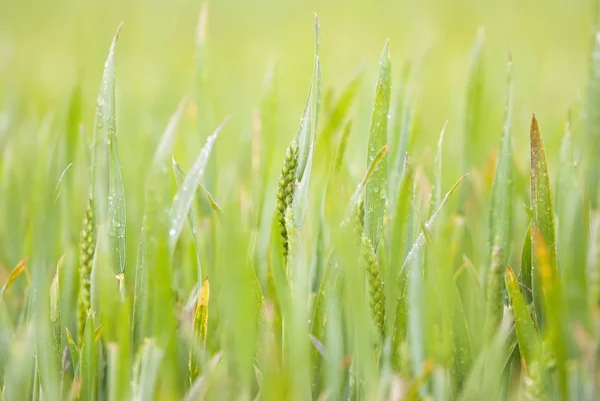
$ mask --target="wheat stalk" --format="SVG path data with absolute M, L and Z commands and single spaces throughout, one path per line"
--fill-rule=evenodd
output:
M 91 307 L 91 274 L 96 242 L 93 199 L 90 196 L 84 215 L 80 239 L 79 258 L 80 266 L 79 270 L 80 278 L 77 321 L 78 325 L 77 332 L 77 340 L 80 345 L 82 341 L 86 319 Z
M 283 257 L 287 260 L 289 245 L 288 230 L 285 217 L 286 211 L 292 204 L 295 182 L 295 173 L 298 161 L 298 145 L 296 139 L 294 139 L 287 148 L 285 158 L 281 170 L 278 183 L 277 200 L 277 213 L 276 217 L 279 225 L 282 239 L 283 251 Z

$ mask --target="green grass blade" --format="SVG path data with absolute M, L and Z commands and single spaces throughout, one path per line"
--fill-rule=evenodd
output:
M 155 390 L 157 383 L 159 369 L 165 352 L 160 348 L 151 340 L 145 344 L 142 352 L 140 368 L 139 386 L 133 400 L 138 401 L 149 400 L 154 398 Z
M 550 363 L 556 370 L 555 374 L 558 384 L 558 393 L 563 400 L 568 400 L 567 365 L 567 323 L 564 313 L 564 305 L 562 290 L 557 271 L 556 266 L 551 264 L 551 250 L 546 244 L 540 231 L 534 228 L 532 231 L 532 244 L 534 244 L 534 260 L 537 261 L 544 303 L 545 311 L 547 311 L 547 324 L 544 328 L 544 332 L 549 340 L 553 360 L 548 364 L 550 358 L 542 359 L 545 368 L 550 368 Z
M 481 27 L 477 32 L 477 37 L 473 46 L 471 56 L 471 65 L 467 83 L 465 116 L 463 144 L 464 148 L 463 153 L 464 171 L 468 171 L 473 165 L 478 165 L 482 159 L 481 156 L 485 137 L 481 131 L 481 126 L 483 118 L 482 111 L 483 102 L 484 74 L 482 55 L 484 40 L 484 32 Z
M 31 328 L 24 333 L 13 339 L 10 349 L 10 354 L 9 365 L 11 368 L 5 371 L 3 377 L 4 388 L 2 394 L 2 401 L 18 401 L 31 399 L 31 393 L 33 381 L 34 356 L 33 337 L 34 337 L 33 328 Z
M 381 58 L 379 74 L 371 121 L 371 125 L 368 143 L 367 164 L 373 163 L 379 150 L 387 144 L 387 134 L 388 116 L 390 101 L 391 72 L 388 42 L 386 41 Z M 365 232 L 375 251 L 379 242 L 383 225 L 387 192 L 387 165 L 385 156 L 373 172 L 373 176 L 366 185 L 365 200 Z
M 443 142 L 444 136 L 448 122 L 447 120 L 443 126 L 439 137 L 436 156 L 435 161 L 435 182 L 434 187 L 432 191 L 431 204 L 431 211 L 433 212 L 437 207 L 441 201 L 442 197 L 441 198 L 442 192 L 441 192 L 443 169 L 442 171 L 443 163 L 442 165 Z
M 513 177 L 512 171 L 513 167 L 511 139 L 512 92 L 511 71 L 511 60 L 508 64 L 508 92 L 505 109 L 505 118 L 499 155 L 497 160 L 492 189 L 492 196 L 490 212 L 489 263 L 489 271 L 485 269 L 487 277 L 485 283 L 487 290 L 487 305 L 486 320 L 487 338 L 491 340 L 502 318 L 503 312 L 504 285 L 503 280 L 504 270 L 509 261 L 512 229 L 512 212 L 514 200 Z
M 196 261 L 197 269 L 198 283 L 201 283 L 203 278 L 202 271 L 200 253 L 199 242 L 198 244 L 197 226 L 195 221 L 193 204 L 191 205 L 188 212 L 188 223 L 192 232 L 192 235 L 196 252 Z M 184 171 L 177 161 L 173 158 L 172 160 L 174 173 L 176 178 L 177 184 L 179 187 L 182 185 L 185 178 L 185 173 Z
M 169 214 L 169 248 L 172 252 L 183 227 L 184 223 L 195 196 L 196 191 L 214 145 L 215 141 L 229 119 L 227 117 L 209 138 L 208 136 L 206 143 L 198 155 L 194 163 L 187 174 L 173 201 Z
M 406 244 L 410 206 L 413 197 L 414 179 L 414 171 L 407 154 L 405 157 L 404 174 L 399 187 L 399 193 L 397 197 L 396 208 L 392 218 L 391 240 L 388 248 L 390 249 L 390 263 L 388 267 L 385 271 L 386 282 L 390 284 L 385 287 L 387 292 L 386 297 L 388 316 L 395 311 L 394 307 L 402 289 L 391 284 L 397 282 L 399 273 L 398 270 L 401 268 Z M 398 322 L 394 322 L 399 317 L 387 319 L 386 333 L 392 333 L 392 329 L 398 330 Z
M 530 304 L 532 300 L 532 258 L 531 235 L 531 223 L 528 228 L 523 242 L 521 260 L 521 268 L 519 272 L 519 282 L 521 286 L 521 291 L 526 303 Z
M 371 163 L 368 167 L 363 178 L 357 187 L 355 191 L 351 197 L 350 202 L 346 210 L 344 220 L 344 224 L 348 224 L 354 216 L 356 209 L 359 205 L 360 198 L 362 191 L 371 180 L 380 163 L 384 160 L 388 150 L 389 149 L 386 143 L 377 153 Z
M 79 141 L 80 126 L 82 119 L 82 112 L 83 106 L 81 84 L 78 82 L 72 90 L 67 117 L 66 136 L 66 161 L 70 163 L 75 162 Z
M 57 362 L 61 360 L 61 338 L 62 332 L 61 327 L 60 304 L 61 301 L 60 296 L 60 275 L 61 267 L 64 261 L 64 254 L 58 262 L 54 277 L 50 285 L 50 320 L 52 327 L 52 334 L 54 354 Z
M 490 213 L 490 235 L 489 239 L 490 253 L 490 261 L 491 259 L 491 249 L 495 246 L 502 248 L 502 255 L 500 259 L 500 263 L 505 266 L 508 262 L 510 251 L 510 242 L 512 231 L 512 215 L 514 199 L 513 168 L 513 161 L 511 141 L 512 99 L 512 61 L 509 60 L 507 70 L 508 90 L 505 108 L 504 123 L 499 154 L 497 160 L 492 188 L 492 197 Z
M 98 369 L 98 345 L 94 336 L 93 319 L 91 313 L 86 320 L 84 335 L 82 344 L 80 361 L 81 361 L 80 371 L 81 383 L 81 390 L 80 395 L 82 401 L 94 401 L 98 399 L 98 378 L 99 374 Z
M 126 209 L 124 185 L 118 151 L 117 142 L 117 138 L 114 131 L 110 131 L 110 172 L 108 196 L 108 234 L 111 242 L 112 260 L 115 270 L 115 275 L 120 276 L 124 273 L 126 260 Z
M 349 120 L 345 125 L 341 135 L 340 141 L 335 155 L 333 171 L 337 174 L 341 169 L 341 168 L 344 163 L 344 159 L 346 152 L 348 140 L 352 127 L 352 120 Z
M 171 117 L 154 152 L 152 164 L 147 180 L 145 191 L 145 208 L 138 243 L 133 306 L 134 316 L 132 329 L 135 341 L 139 340 L 138 335 L 141 328 L 144 305 L 148 290 L 147 269 L 147 256 L 148 250 L 145 244 L 154 242 L 159 234 L 156 229 L 156 211 L 161 209 L 161 202 L 166 198 L 163 183 L 167 181 L 168 159 L 172 154 L 176 132 L 187 100 L 183 99 Z
M 519 287 L 519 283 L 511 268 L 507 267 L 505 276 L 507 292 L 511 301 L 520 353 L 523 359 L 525 369 L 532 364 L 534 360 L 540 356 L 541 348 L 541 340 L 536 330 L 528 308 L 523 298 Z
M 596 24 L 590 60 L 589 77 L 584 115 L 585 117 L 584 134 L 585 146 L 583 152 L 584 160 L 584 171 L 587 187 L 587 195 L 593 210 L 597 209 L 599 200 L 599 187 L 598 183 L 600 168 L 600 162 L 597 156 L 600 150 L 600 42 L 600 19 L 596 14 Z
M 532 219 L 532 233 L 539 232 L 538 238 L 542 240 L 548 250 L 548 267 L 556 273 L 556 243 L 554 217 L 554 213 L 548 168 L 544 146 L 536 118 L 533 115 L 531 124 L 530 137 L 531 163 L 530 196 Z M 543 297 L 540 279 L 539 263 L 534 251 L 532 262 L 532 288 L 538 324 L 540 328 L 544 327 Z M 532 247 L 535 251 L 538 247 L 532 235 Z
M 69 163 L 65 168 L 61 174 L 58 181 L 54 191 L 54 204 L 56 204 L 56 200 L 57 201 L 60 194 L 62 182 L 66 174 L 69 170 L 72 167 L 73 163 Z
M 438 216 L 441 212 L 444 206 L 452 194 L 460 184 L 469 174 L 464 174 L 466 175 L 461 176 L 457 182 L 453 186 L 445 195 L 437 209 L 432 213 L 430 217 L 424 225 L 424 229 L 430 232 L 434 225 L 436 221 Z M 411 247 L 409 251 L 404 260 L 400 273 L 401 274 L 407 266 L 425 244 L 426 240 L 425 233 L 422 229 L 417 238 Z
M 105 64 L 101 83 L 97 101 L 93 139 L 92 162 L 92 193 L 96 218 L 96 225 L 98 226 L 105 223 L 107 218 L 107 205 L 110 180 L 112 174 L 110 150 L 116 131 L 115 100 L 115 52 L 116 44 L 121 28 L 120 24 L 113 38 Z
M 181 119 L 184 110 L 187 103 L 187 99 L 183 98 L 178 105 L 176 110 L 172 115 L 155 149 L 150 172 L 150 177 L 154 176 L 162 170 L 166 168 L 168 158 L 172 155 L 175 138 L 177 131 L 177 127 Z
M 0 289 L 0 302 L 2 302 L 5 292 L 20 275 L 26 268 L 27 258 L 25 258 L 18 263 L 12 270 L 6 279 L 5 283 Z
M 557 253 L 559 270 L 564 292 L 565 313 L 571 324 L 579 324 L 591 330 L 588 296 L 588 287 L 586 266 L 589 231 L 589 214 L 587 204 L 580 189 L 579 180 L 571 146 L 571 135 L 569 123 L 566 129 L 561 146 L 561 157 L 556 188 L 556 205 L 558 221 L 557 230 Z
M 215 200 L 213 196 L 204 185 L 200 184 L 199 185 L 213 213 L 217 219 L 218 220 L 223 215 L 223 211 L 222 209 Z
M 362 72 L 360 72 L 346 85 L 329 114 L 327 121 L 320 135 L 319 140 L 329 144 L 333 135 L 344 122 L 350 110 L 360 88 L 362 80 Z

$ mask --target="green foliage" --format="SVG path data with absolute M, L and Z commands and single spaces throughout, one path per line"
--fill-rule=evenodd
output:
M 526 86 L 534 78 L 544 81 L 546 70 L 534 75 L 526 61 L 517 61 L 513 82 L 510 59 L 507 80 L 500 72 L 494 24 L 484 55 L 481 28 L 470 58 L 448 40 L 444 52 L 431 51 L 425 59 L 405 61 L 403 71 L 393 71 L 388 41 L 381 54 L 374 88 L 362 88 L 376 71 L 337 64 L 335 55 L 345 39 L 328 20 L 322 49 L 319 20 L 315 18 L 313 56 L 295 64 L 300 48 L 282 51 L 276 63 L 259 58 L 243 67 L 265 78 L 261 93 L 253 82 L 239 86 L 239 57 L 254 53 L 255 33 L 244 29 L 249 39 L 231 51 L 222 37 L 229 25 L 209 24 L 208 4 L 202 4 L 196 41 L 177 41 L 179 58 L 145 62 L 139 37 L 153 49 L 157 42 L 144 25 L 128 24 L 116 53 L 120 26 L 112 40 L 103 70 L 83 55 L 77 61 L 86 72 L 71 79 L 66 90 L 53 79 L 51 66 L 40 64 L 36 80 L 13 73 L 32 50 L 27 34 L 15 32 L 15 57 L 0 35 L 0 70 L 9 69 L 10 88 L 0 96 L 0 356 L 0 397 L 4 400 L 272 400 L 341 399 L 446 400 L 592 399 L 597 395 L 600 281 L 600 220 L 597 183 L 600 81 L 599 40 L 594 40 L 586 101 L 572 106 L 560 146 L 553 133 L 560 131 L 563 104 L 575 101 L 566 89 L 577 81 L 577 70 L 546 87 Z M 538 113 L 545 129 L 544 142 L 535 116 L 527 139 L 523 119 L 536 87 L 545 98 Z M 91 32 L 108 41 L 107 32 L 90 27 L 83 53 L 103 57 Z M 455 69 L 465 76 L 447 93 L 442 75 Z M 94 112 L 87 80 L 102 75 Z M 430 61 L 445 53 L 465 63 L 448 65 Z M 439 106 L 458 102 L 463 124 L 454 125 L 454 109 Z M 161 25 L 172 26 L 168 17 L 174 4 L 161 8 Z M 61 69 L 72 60 L 59 51 L 52 54 Z M 365 36 L 352 49 L 362 57 L 369 42 Z M 214 2 L 215 18 L 235 18 Z M 163 43 L 172 43 L 170 29 L 160 30 Z M 527 26 L 536 33 L 546 15 Z M 93 141 L 84 132 L 94 118 Z M 182 13 L 178 29 L 189 30 Z M 41 89 L 52 80 L 51 97 Z M 58 18 L 62 1 L 48 19 Z M 173 113 L 159 138 L 160 125 Z M 523 144 L 530 142 L 529 164 Z M 186 93 L 176 110 L 169 109 Z M 277 23 L 260 28 L 278 30 Z M 328 88 L 321 105 L 323 83 Z

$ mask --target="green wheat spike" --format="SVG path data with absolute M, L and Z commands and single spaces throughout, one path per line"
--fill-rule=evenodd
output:
M 371 242 L 365 234 L 362 235 L 362 251 L 364 262 L 366 263 L 368 288 L 369 292 L 370 306 L 375 324 L 382 338 L 384 334 L 385 314 L 385 310 L 384 306 L 385 302 L 382 276 L 374 249 Z
M 277 200 L 277 220 L 280 227 L 280 231 L 282 239 L 284 259 L 287 257 L 289 246 L 289 241 L 285 218 L 286 211 L 292 204 L 295 182 L 295 172 L 298 160 L 298 147 L 296 139 L 293 139 L 288 148 L 287 148 L 284 162 L 282 166 L 278 183 Z
M 80 287 L 78 305 L 78 336 L 77 338 L 80 345 L 82 340 L 85 326 L 86 319 L 91 307 L 91 274 L 96 242 L 96 236 L 94 218 L 94 211 L 93 200 L 90 196 L 85 212 L 80 237 L 80 253 L 79 257 L 80 265 Z

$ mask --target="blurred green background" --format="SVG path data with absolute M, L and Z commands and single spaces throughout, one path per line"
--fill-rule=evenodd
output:
M 397 77 L 404 61 L 410 58 L 417 67 L 415 81 L 419 109 L 428 116 L 424 120 L 425 133 L 438 132 L 444 120 L 450 119 L 450 130 L 458 130 L 461 119 L 463 90 L 468 72 L 469 52 L 479 26 L 485 27 L 487 82 L 486 99 L 495 105 L 502 105 L 505 63 L 509 51 L 513 53 L 515 82 L 515 126 L 526 130 L 530 112 L 538 112 L 543 128 L 564 119 L 567 109 L 576 102 L 586 79 L 594 6 L 590 0 L 427 1 L 373 1 L 339 0 L 329 1 L 219 0 L 211 2 L 209 22 L 210 73 L 218 115 L 233 114 L 235 126 L 243 126 L 259 97 L 262 78 L 271 59 L 277 58 L 284 117 L 295 127 L 302 105 L 311 68 L 312 34 L 312 12 L 319 14 L 323 32 L 322 53 L 325 86 L 341 86 L 363 65 L 367 70 L 365 108 L 369 106 L 378 57 L 385 39 L 390 38 L 393 67 Z M 86 126 L 90 124 L 105 54 L 116 26 L 124 20 L 117 58 L 118 102 L 122 136 L 139 135 L 148 131 L 156 120 L 164 122 L 181 96 L 189 92 L 193 82 L 195 30 L 200 1 L 132 1 L 128 0 L 78 1 L 1 0 L 0 5 L 0 84 L 4 105 L 16 96 L 29 113 L 39 116 L 64 108 L 73 86 L 81 79 L 84 91 Z M 497 111 L 490 119 L 500 120 L 501 106 Z
M 351 160 L 360 161 L 353 170 L 358 180 L 362 170 L 379 56 L 385 39 L 390 38 L 394 92 L 405 62 L 413 65 L 410 85 L 421 124 L 412 157 L 429 165 L 433 161 L 432 147 L 444 121 L 449 120 L 445 150 L 445 183 L 453 182 L 459 174 L 466 82 L 469 70 L 471 48 L 480 26 L 485 30 L 485 134 L 488 138 L 480 152 L 485 161 L 499 142 L 506 87 L 505 69 L 508 53 L 512 53 L 515 97 L 513 122 L 516 163 L 523 165 L 528 153 L 528 130 L 531 113 L 536 112 L 544 135 L 551 167 L 557 159 L 562 128 L 570 108 L 578 107 L 587 79 L 595 6 L 591 0 L 527 1 L 372 1 L 338 0 L 330 1 L 220 0 L 209 3 L 207 78 L 210 86 L 199 96 L 214 108 L 214 118 L 198 122 L 205 131 L 199 134 L 192 117 L 184 121 L 176 157 L 187 167 L 207 132 L 227 115 L 234 117 L 217 144 L 218 182 L 208 187 L 223 204 L 238 194 L 235 185 L 241 158 L 249 159 L 252 113 L 260 101 L 265 74 L 274 60 L 277 64 L 278 122 L 277 155 L 281 155 L 296 131 L 311 73 L 313 42 L 312 21 L 314 11 L 320 16 L 324 87 L 339 90 L 360 70 L 364 72 L 350 146 Z M 130 226 L 139 227 L 144 186 L 138 182 L 159 136 L 180 99 L 186 95 L 196 101 L 195 57 L 196 28 L 201 4 L 197 1 L 78 1 L 0 0 L 0 125 L 0 138 L 10 130 L 34 143 L 44 117 L 51 117 L 54 131 L 65 121 L 73 88 L 80 83 L 83 103 L 83 125 L 89 136 L 92 131 L 95 103 L 104 61 L 110 40 L 119 22 L 124 21 L 117 51 L 117 123 Z M 85 183 L 85 165 L 74 166 Z M 11 264 L 18 260 L 17 252 L 8 258 Z M 25 168 L 28 162 L 25 154 L 21 164 Z

